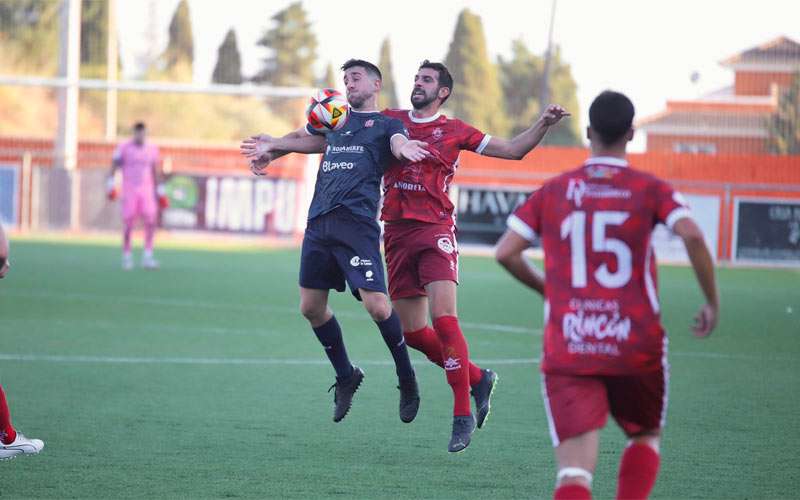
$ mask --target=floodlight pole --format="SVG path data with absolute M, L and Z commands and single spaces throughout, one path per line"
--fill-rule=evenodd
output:
M 63 169 L 67 186 L 52 185 L 50 200 L 59 200 L 64 203 L 63 195 L 69 199 L 69 228 L 73 230 L 79 229 L 80 187 L 80 180 L 76 170 L 78 147 L 78 108 L 79 90 L 78 86 L 80 63 L 80 40 L 81 0 L 62 0 L 60 11 L 59 77 L 66 79 L 66 86 L 58 90 L 58 130 L 55 142 L 54 161 L 54 175 L 58 174 L 59 169 Z M 50 214 L 55 212 L 52 208 Z
M 556 10 L 557 0 L 553 0 L 552 2 L 550 23 L 549 27 L 548 42 L 545 57 L 542 80 L 540 92 L 540 110 L 543 111 L 549 104 L 550 97 L 549 78 L 552 54 L 554 23 Z
M 77 138 L 78 102 L 79 92 L 78 85 L 80 62 L 80 36 L 81 0 L 62 0 L 60 12 L 60 34 L 59 77 L 66 79 L 67 86 L 58 90 L 58 130 L 55 155 L 56 163 L 67 170 L 74 170 L 77 162 Z

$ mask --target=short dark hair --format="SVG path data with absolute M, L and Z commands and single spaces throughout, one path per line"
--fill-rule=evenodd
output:
M 607 90 L 596 96 L 589 109 L 590 126 L 599 136 L 600 141 L 605 145 L 611 145 L 617 142 L 631 129 L 635 112 L 634 106 L 630 99 L 622 93 Z
M 450 91 L 446 97 L 442 100 L 442 104 L 446 101 L 452 93 L 454 84 L 452 76 L 447 68 L 444 64 L 437 62 L 432 62 L 426 59 L 420 65 L 418 69 L 428 68 L 437 71 L 439 88 L 445 87 Z
M 344 63 L 341 68 L 342 71 L 346 71 L 351 68 L 359 66 L 364 68 L 368 74 L 381 80 L 382 80 L 382 75 L 380 69 L 375 65 L 367 61 L 359 59 L 350 59 Z
M 146 129 L 146 126 L 144 122 L 140 121 L 135 123 L 133 128 L 135 132 L 136 131 L 141 131 Z

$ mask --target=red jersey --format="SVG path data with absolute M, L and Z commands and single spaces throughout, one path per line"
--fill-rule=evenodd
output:
M 625 160 L 598 157 L 589 159 L 581 168 L 563 174 L 547 182 L 508 218 L 508 227 L 530 241 L 540 237 L 545 256 L 545 320 L 542 372 L 577 375 L 626 375 L 643 373 L 661 368 L 666 346 L 665 333 L 660 322 L 660 310 L 657 292 L 657 270 L 650 240 L 653 229 L 659 223 L 664 223 L 671 229 L 676 221 L 690 214 L 681 196 L 667 183 L 651 175 L 628 168 Z
M 383 114 L 402 121 L 409 133 L 409 138 L 429 143 L 428 151 L 433 155 L 421 162 L 411 163 L 394 159 L 384 174 L 384 201 L 381 219 L 388 222 L 403 220 L 414 220 L 430 223 L 454 225 L 453 213 L 454 206 L 449 197 L 449 187 L 458 166 L 458 159 L 461 150 L 469 150 L 480 154 L 489 142 L 492 137 L 457 119 L 450 119 L 439 113 L 429 118 L 423 119 L 414 118 L 408 110 L 387 110 Z

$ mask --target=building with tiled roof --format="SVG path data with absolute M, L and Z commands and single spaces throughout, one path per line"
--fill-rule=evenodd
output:
M 786 37 L 780 37 L 770 42 L 747 50 L 721 61 L 722 65 L 734 71 L 734 85 L 716 91 L 694 100 L 668 100 L 665 111 L 641 120 L 636 125 L 647 134 L 647 150 L 715 154 L 758 154 L 767 152 L 767 121 L 777 108 L 780 94 L 800 71 L 800 44 Z

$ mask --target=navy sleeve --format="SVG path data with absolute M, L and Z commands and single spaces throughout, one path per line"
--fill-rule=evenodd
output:
M 387 134 L 390 141 L 393 136 L 397 134 L 400 134 L 407 138 L 409 134 L 401 120 L 394 118 L 388 119 L 387 128 Z
M 310 135 L 324 136 L 325 134 L 312 128 L 310 124 L 306 124 L 305 128 L 306 132 Z

